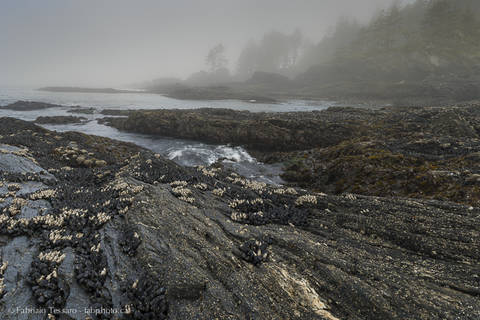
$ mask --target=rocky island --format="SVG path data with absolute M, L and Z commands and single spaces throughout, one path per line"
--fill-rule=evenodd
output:
M 245 178 L 217 163 L 209 167 L 182 167 L 152 152 L 128 143 L 72 132 L 56 133 L 21 120 L 0 118 L 0 208 L 2 305 L 0 312 L 3 319 L 117 319 L 316 319 L 477 319 L 480 315 L 479 255 L 480 239 L 480 211 L 471 198 L 466 201 L 434 200 L 429 195 L 413 198 L 354 194 L 350 192 L 319 192 L 319 183 L 306 183 L 307 190 L 285 186 L 271 186 Z M 384 114 L 383 121 L 394 121 L 396 116 L 412 120 L 404 122 L 414 135 L 422 133 L 416 126 L 426 111 L 430 116 L 425 126 L 445 133 L 450 129 L 467 138 L 456 142 L 439 140 L 439 147 L 424 134 L 424 141 L 430 141 L 416 149 L 407 144 L 391 143 L 399 150 L 404 149 L 419 157 L 418 149 L 433 155 L 427 161 L 441 161 L 433 156 L 435 148 L 451 148 L 447 161 L 469 164 L 474 175 L 476 147 L 474 119 L 463 114 L 468 107 L 451 110 L 458 116 L 455 126 L 437 126 L 432 119 L 441 118 L 442 112 L 428 109 L 409 114 L 405 109 L 394 112 L 332 109 L 318 116 L 315 121 L 324 121 L 333 130 L 335 117 L 352 124 L 337 129 L 337 138 L 311 138 L 290 151 L 297 156 L 298 149 L 315 146 L 312 141 L 318 141 L 318 151 L 301 152 L 302 161 L 333 161 L 326 157 L 314 157 L 336 148 L 339 162 L 350 154 L 351 166 L 356 166 L 355 156 L 371 160 L 364 165 L 372 166 L 380 154 L 395 165 L 412 162 L 413 173 L 420 164 L 387 153 L 389 138 L 384 146 L 359 141 L 380 132 L 382 121 L 373 121 L 373 114 Z M 296 123 L 245 114 L 245 122 L 260 117 L 280 133 Z M 447 178 L 460 184 L 466 172 Z M 26 308 L 46 312 L 41 314 L 21 312 Z M 394 131 L 391 136 L 401 140 L 405 135 Z M 349 149 L 349 143 L 359 140 L 357 149 Z M 462 127 L 461 119 L 468 119 L 470 126 Z M 178 112 L 180 119 L 193 112 Z M 290 165 L 307 166 L 297 161 Z M 378 172 L 389 172 L 377 166 Z

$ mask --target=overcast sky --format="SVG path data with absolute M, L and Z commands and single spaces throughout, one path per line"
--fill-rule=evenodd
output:
M 129 83 L 166 76 L 184 77 L 193 72 L 204 68 L 205 56 L 210 47 L 220 42 L 224 43 L 231 62 L 237 58 L 240 50 L 250 38 L 259 38 L 266 32 L 273 30 L 290 32 L 298 27 L 312 40 L 318 41 L 339 16 L 352 16 L 365 20 L 381 7 L 389 6 L 390 0 L 146 0 L 0 0 L 0 85 L 68 85 L 91 86 L 121 86 Z

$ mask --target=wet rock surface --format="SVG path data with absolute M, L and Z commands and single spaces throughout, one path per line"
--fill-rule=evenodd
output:
M 327 118 L 323 112 L 256 113 L 226 109 L 213 109 L 206 108 L 191 110 L 144 110 L 131 112 L 127 118 L 102 118 L 102 123 L 113 126 L 118 129 L 132 132 L 161 135 L 187 139 L 193 139 L 213 143 L 228 143 L 245 146 L 248 150 L 275 151 L 285 151 L 302 150 L 315 147 L 331 145 L 356 136 L 367 128 L 353 116 L 345 123 Z
M 80 123 L 84 122 L 88 119 L 84 117 L 68 116 L 39 116 L 41 117 L 37 117 L 37 118 L 34 122 L 38 124 L 63 124 Z
M 287 163 L 283 179 L 313 190 L 331 193 L 339 193 L 349 192 L 367 195 L 408 197 L 428 199 L 447 200 L 478 206 L 480 202 L 480 185 L 477 177 L 480 172 L 478 157 L 480 150 L 480 105 L 475 104 L 448 107 L 400 108 L 378 110 L 363 119 L 370 129 L 368 134 L 360 134 L 356 137 L 331 146 L 293 153 L 287 155 Z
M 105 110 L 101 110 L 100 114 L 104 115 L 121 116 L 128 116 L 133 110 L 115 109 L 103 109 Z
M 66 111 L 69 113 L 84 114 L 95 114 L 97 110 L 93 107 L 89 108 L 75 107 L 71 110 Z
M 478 208 L 442 201 L 362 196 L 347 194 L 336 196 L 285 187 L 274 187 L 246 179 L 220 166 L 185 168 L 132 144 L 72 132 L 62 133 L 51 132 L 24 121 L 0 118 L 0 160 L 8 156 L 8 163 L 18 162 L 22 165 L 1 167 L 0 238 L 2 293 L 0 315 L 4 319 L 86 319 L 85 307 L 92 319 L 459 319 L 477 319 L 480 315 L 480 254 L 480 212 Z M 11 311 L 17 308 L 46 308 L 46 314 L 22 314 Z M 100 166 L 84 164 L 90 157 L 102 162 Z M 78 163 L 73 155 L 86 157 Z M 67 311 L 79 310 L 77 315 Z

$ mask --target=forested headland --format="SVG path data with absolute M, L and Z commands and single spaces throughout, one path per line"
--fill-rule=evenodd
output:
M 342 17 L 317 44 L 307 39 L 299 29 L 288 34 L 276 31 L 269 32 L 259 39 L 250 40 L 239 55 L 233 71 L 229 70 L 224 46 L 220 44 L 211 49 L 206 59 L 208 70 L 195 73 L 185 80 L 171 79 L 159 79 L 143 84 L 144 88 L 178 97 L 215 98 L 242 96 L 317 98 L 373 100 L 387 100 L 397 104 L 410 104 L 418 101 L 447 102 L 472 100 L 480 97 L 480 2 L 472 0 L 418 0 L 413 3 L 403 5 L 399 2 L 376 13 L 368 23 L 361 23 L 352 18 Z

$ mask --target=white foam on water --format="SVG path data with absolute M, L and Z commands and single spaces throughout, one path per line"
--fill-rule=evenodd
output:
M 226 158 L 227 161 L 232 160 L 235 162 L 248 162 L 253 163 L 257 161 L 254 158 L 250 156 L 246 150 L 241 147 L 217 146 L 219 147 L 216 147 L 215 152 L 220 156 L 217 158 Z

